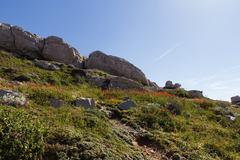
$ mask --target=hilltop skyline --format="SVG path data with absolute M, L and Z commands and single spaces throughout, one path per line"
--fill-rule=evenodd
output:
M 20 26 L 27 30 L 42 36 L 55 35 L 63 38 L 69 43 L 80 51 L 81 54 L 86 56 L 97 49 L 109 54 L 125 58 L 135 65 L 142 69 L 148 78 L 157 82 L 160 86 L 164 86 L 166 80 L 170 80 L 181 83 L 184 88 L 189 89 L 196 89 L 203 90 L 205 95 L 215 99 L 230 100 L 230 97 L 239 94 L 240 78 L 237 73 L 240 69 L 238 62 L 240 47 L 238 44 L 240 40 L 240 24 L 237 19 L 240 11 L 238 10 L 240 2 L 233 0 L 210 0 L 195 1 L 185 0 L 180 3 L 176 0 L 171 1 L 157 0 L 136 0 L 130 1 L 124 0 L 113 2 L 109 0 L 101 1 L 87 1 L 83 0 L 74 2 L 68 2 L 67 4 L 63 1 L 43 1 L 39 2 L 27 1 L 22 2 L 15 0 L 2 2 L 5 7 L 0 11 L 1 15 L 0 21 Z M 14 10 L 14 12 L 9 12 L 9 9 Z

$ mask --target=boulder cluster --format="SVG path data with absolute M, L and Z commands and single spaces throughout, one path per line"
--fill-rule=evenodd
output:
M 0 23 L 0 49 L 9 51 L 15 55 L 23 57 L 34 60 L 35 65 L 41 68 L 49 70 L 56 70 L 60 69 L 56 63 L 51 63 L 47 61 L 52 61 L 72 66 L 78 69 L 97 69 L 105 72 L 109 74 L 108 78 L 91 77 L 90 81 L 94 84 L 103 85 L 102 83 L 106 81 L 110 81 L 111 86 L 106 87 L 121 88 L 132 88 L 158 90 L 159 88 L 156 83 L 152 82 L 146 78 L 145 74 L 138 68 L 129 62 L 124 59 L 106 54 L 100 51 L 96 51 L 90 54 L 88 58 L 81 56 L 77 49 L 73 47 L 67 43 L 61 38 L 54 36 L 50 36 L 46 38 L 43 38 L 35 34 L 33 34 L 17 26 L 13 26 L 9 24 Z

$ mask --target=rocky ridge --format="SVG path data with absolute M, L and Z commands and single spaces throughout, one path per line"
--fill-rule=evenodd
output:
M 115 56 L 108 55 L 100 51 L 96 51 L 90 54 L 89 58 L 82 57 L 77 49 L 73 47 L 67 43 L 61 38 L 54 36 L 50 36 L 46 38 L 43 38 L 35 34 L 33 34 L 17 26 L 9 25 L 11 24 L 0 23 L 0 48 L 14 53 L 14 55 L 30 59 L 34 59 L 37 66 L 51 70 L 55 70 L 54 63 L 53 65 L 47 62 L 40 61 L 38 60 L 53 61 L 61 63 L 72 66 L 79 69 L 96 69 L 101 70 L 111 75 L 104 79 L 97 77 L 99 78 L 91 78 L 90 82 L 91 81 L 99 86 L 99 81 L 103 81 L 110 80 L 113 84 L 112 83 L 113 88 L 131 88 L 157 90 L 160 88 L 154 83 L 147 79 L 144 73 L 138 68 L 126 60 Z

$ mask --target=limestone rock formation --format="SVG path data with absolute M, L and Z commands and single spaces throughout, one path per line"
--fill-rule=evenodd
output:
M 13 26 L 9 24 L 0 23 L 0 49 L 2 49 L 13 52 L 20 56 L 26 57 L 30 59 L 43 58 L 47 60 L 49 60 L 67 64 L 72 65 L 78 68 L 83 68 L 83 58 L 76 49 L 71 46 L 63 41 L 61 38 L 53 36 L 48 37 L 45 39 L 40 37 L 35 34 L 33 34 L 17 26 Z
M 25 31 L 21 28 L 16 26 L 12 26 L 11 29 L 14 40 L 14 42 L 15 48 L 18 53 L 19 54 L 23 56 L 27 57 L 31 59 L 39 58 L 41 55 L 41 50 L 43 46 L 42 42 L 42 38 L 29 32 Z
M 64 40 L 60 38 L 55 36 L 49 36 L 51 37 L 47 37 L 44 41 L 44 46 L 43 50 L 42 55 L 45 59 L 54 61 L 66 64 L 71 64 L 79 68 L 83 68 L 83 57 L 81 57 L 79 53 L 76 49 L 72 47 L 68 44 L 63 41 Z
M 148 83 L 148 81 L 145 76 L 143 72 L 139 69 L 129 62 L 121 58 L 109 55 L 107 55 L 100 51 L 96 51 L 91 54 L 90 55 L 86 63 L 86 68 L 91 69 L 97 69 L 102 70 L 110 74 L 121 77 L 125 77 L 139 82 L 145 85 L 149 84 Z
M 14 40 L 13 35 L 11 29 L 11 25 L 2 23 L 0 23 L 0 46 L 2 49 L 11 50 L 15 48 L 14 44 Z

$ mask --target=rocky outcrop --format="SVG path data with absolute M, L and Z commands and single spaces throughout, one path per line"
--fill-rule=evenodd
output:
M 50 36 L 46 38 L 42 38 L 23 29 L 19 27 L 6 24 L 0 23 L 0 49 L 3 49 L 9 51 L 15 55 L 28 58 L 30 59 L 34 59 L 34 64 L 39 67 L 43 69 L 50 70 L 59 70 L 61 67 L 52 62 L 46 62 L 49 61 L 53 61 L 65 64 L 71 66 L 75 69 L 97 69 L 105 72 L 109 74 L 108 77 L 87 77 L 89 81 L 98 86 L 102 87 L 104 81 L 108 80 L 107 88 L 136 89 L 143 89 L 158 91 L 159 89 L 156 83 L 149 81 L 141 70 L 129 62 L 121 58 L 105 54 L 99 51 L 93 52 L 86 61 L 85 57 L 80 56 L 79 52 L 73 47 L 67 43 L 61 38 L 54 36 Z
M 14 27 L 11 27 L 12 35 L 13 35 L 15 48 L 19 55 L 32 59 L 38 58 L 41 57 L 41 50 L 43 46 L 42 40 L 43 39 L 38 36 L 29 32 L 25 31 L 21 28 L 16 26 L 12 26 Z
M 0 47 L 3 49 L 10 50 L 15 49 L 14 40 L 13 35 L 11 29 L 11 25 L 2 23 L 0 23 Z
M 68 44 L 64 42 L 61 38 L 53 36 L 48 37 L 45 39 L 38 36 L 22 29 L 22 28 L 15 26 L 10 25 L 8 24 L 0 23 L 0 49 L 2 49 L 13 52 L 20 56 L 32 59 L 44 58 L 44 59 L 58 62 L 66 64 L 72 65 L 78 68 L 83 68 L 83 58 L 76 49 L 72 47 Z
M 148 81 L 145 76 L 143 72 L 138 68 L 129 62 L 121 58 L 109 55 L 107 55 L 99 51 L 96 51 L 91 54 L 90 55 L 86 63 L 86 68 L 91 69 L 97 69 L 102 70 L 110 74 L 121 77 L 126 77 L 126 78 L 134 80 L 143 84 L 146 85 L 148 84 Z
M 177 89 L 181 87 L 181 84 L 177 83 L 173 84 L 173 82 L 171 81 L 167 81 L 165 85 L 164 89 Z
M 63 41 L 64 40 L 60 38 L 55 36 L 49 36 L 51 37 L 47 37 L 44 41 L 44 46 L 43 50 L 42 55 L 44 59 L 50 60 L 66 64 L 71 64 L 79 68 L 83 68 L 83 57 L 81 57 L 79 53 L 76 49 L 72 47 L 68 44 Z
M 235 97 L 231 97 L 231 103 L 234 105 L 240 105 L 240 96 L 233 96 Z

